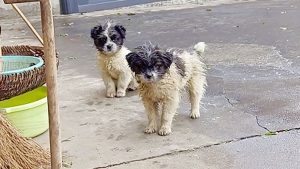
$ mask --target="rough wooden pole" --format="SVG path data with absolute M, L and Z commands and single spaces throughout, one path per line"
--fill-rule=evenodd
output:
M 18 7 L 17 5 L 13 4 L 11 4 L 13 8 L 20 16 L 24 21 L 30 29 L 32 32 L 40 42 L 43 46 L 43 41 L 39 34 L 38 33 L 26 17 L 23 13 Z
M 1 25 L 0 28 L 0 58 L 2 55 L 1 42 Z M 0 59 L 0 74 L 2 71 L 3 62 L 1 58 Z
M 57 89 L 57 78 L 56 55 L 55 44 L 54 33 L 54 29 L 52 9 L 51 0 L 40 0 L 41 12 L 42 23 L 42 27 L 44 43 L 45 60 L 46 70 L 46 81 L 48 92 L 48 107 L 49 121 L 50 141 L 51 163 L 51 169 L 61 169 L 62 167 L 61 142 L 60 141 L 61 138 L 60 133 L 60 121 L 58 108 Z

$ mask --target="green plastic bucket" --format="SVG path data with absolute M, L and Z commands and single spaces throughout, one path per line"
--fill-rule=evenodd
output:
M 43 86 L 36 89 L 18 96 L 0 102 L 0 113 L 3 113 L 4 115 L 16 129 L 20 132 L 22 136 L 27 137 L 34 137 L 39 135 L 47 131 L 48 127 L 48 118 L 47 95 L 47 88 Z

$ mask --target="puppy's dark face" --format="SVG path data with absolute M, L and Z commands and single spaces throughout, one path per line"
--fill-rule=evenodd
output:
M 146 83 L 151 83 L 156 82 L 163 78 L 165 74 L 169 69 L 173 61 L 173 55 L 169 53 L 161 50 L 156 47 L 151 46 L 153 45 L 149 45 L 147 46 L 143 46 L 136 48 L 136 51 L 129 53 L 126 57 L 128 63 L 131 69 L 136 75 L 137 76 L 137 80 Z
M 95 27 L 91 30 L 91 37 L 94 41 L 94 43 L 96 47 L 99 51 L 104 53 L 107 54 L 112 55 L 119 51 L 123 45 L 126 33 L 126 29 L 121 25 L 113 25 L 109 22 L 107 22 L 104 26 L 100 25 Z

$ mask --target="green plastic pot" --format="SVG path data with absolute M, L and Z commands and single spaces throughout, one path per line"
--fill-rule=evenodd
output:
M 48 118 L 47 95 L 47 88 L 43 86 L 36 89 L 18 96 L 0 102 L 0 113 L 3 113 L 10 123 L 20 132 L 22 136 L 27 137 L 35 137 L 43 133 L 48 130 L 49 125 L 48 124 Z

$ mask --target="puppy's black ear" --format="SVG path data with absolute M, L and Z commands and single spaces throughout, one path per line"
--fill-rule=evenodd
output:
M 96 39 L 97 37 L 103 30 L 101 25 L 100 25 L 98 26 L 97 26 L 92 29 L 91 30 L 91 38 Z
M 130 67 L 131 67 L 132 63 L 133 65 L 135 60 L 136 60 L 137 54 L 134 52 L 132 52 L 126 55 L 126 59 Z
M 165 66 L 169 68 L 171 65 L 173 61 L 173 57 L 174 58 L 172 54 L 169 52 L 166 52 L 162 53 L 162 59 L 165 65 Z
M 115 26 L 115 30 L 119 32 L 122 38 L 125 38 L 126 34 L 126 28 L 125 30 L 124 26 L 118 24 L 116 25 Z
M 126 55 L 126 59 L 128 63 L 128 64 L 132 71 L 136 73 L 135 71 L 135 67 L 138 65 L 135 65 L 135 63 L 138 59 L 139 56 L 134 52 L 132 52 Z

